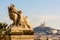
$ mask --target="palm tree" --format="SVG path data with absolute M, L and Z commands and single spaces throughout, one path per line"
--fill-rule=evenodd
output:
M 0 23 L 0 36 L 2 33 L 2 31 L 5 31 L 8 24 L 4 23 Z

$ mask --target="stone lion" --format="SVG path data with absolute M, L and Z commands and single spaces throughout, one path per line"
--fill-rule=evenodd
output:
M 16 24 L 18 16 L 17 14 L 18 14 L 16 7 L 12 4 L 8 7 L 9 16 L 11 20 L 13 20 L 14 23 L 12 23 L 16 25 L 17 23 Z
M 22 11 L 20 9 L 19 12 L 13 4 L 11 4 L 8 8 L 9 16 L 12 21 L 13 19 L 13 25 L 26 27 L 26 25 L 29 29 L 30 27 L 30 25 L 27 19 L 27 16 L 23 16 Z

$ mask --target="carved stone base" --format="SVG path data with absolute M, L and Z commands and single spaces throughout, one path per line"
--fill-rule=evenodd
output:
M 34 35 L 12 35 L 8 36 L 7 34 L 6 38 L 7 36 L 6 40 L 34 40 Z
M 12 28 L 11 27 L 11 32 L 20 32 L 22 30 L 34 30 L 31 28 L 29 28 L 25 26 L 25 27 L 20 26 L 18 27 L 14 25 L 15 26 L 11 26 Z
M 4 39 L 9 40 L 34 40 L 34 32 L 32 28 L 30 29 L 25 27 L 25 28 L 20 26 L 18 27 L 14 25 L 15 26 L 12 25 L 8 27 L 11 27 L 9 31 L 6 32 L 6 38 Z

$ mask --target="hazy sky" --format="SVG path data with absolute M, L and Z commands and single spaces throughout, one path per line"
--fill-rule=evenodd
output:
M 18 10 L 22 10 L 23 11 L 23 15 L 28 16 L 28 20 L 29 19 L 32 26 L 33 27 L 39 26 L 41 23 L 42 21 L 42 24 L 45 20 L 46 26 L 48 26 L 54 28 L 60 29 L 60 0 L 0 0 L 0 22 L 5 22 L 9 24 L 11 24 L 12 21 L 9 19 L 7 7 L 12 3 L 16 6 Z

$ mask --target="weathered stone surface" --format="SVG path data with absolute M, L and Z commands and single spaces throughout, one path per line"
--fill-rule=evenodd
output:
M 18 11 L 15 6 L 16 5 L 11 4 L 8 8 L 9 16 L 12 21 L 13 19 L 13 25 L 12 26 L 16 25 L 18 27 L 22 27 L 31 28 L 31 26 L 27 19 L 27 16 L 24 16 L 21 10 Z
M 11 32 L 20 32 L 20 30 L 34 30 L 31 28 L 29 29 L 28 27 L 24 27 L 20 26 L 18 27 L 14 26 L 11 28 Z
M 27 21 L 27 16 L 25 16 L 23 15 L 21 10 L 18 11 L 15 6 L 16 5 L 11 4 L 8 8 L 9 16 L 12 21 L 13 19 L 13 23 L 7 27 L 6 32 L 6 40 L 34 40 L 34 33 L 33 29 L 32 29 L 30 24 L 28 20 Z
M 8 37 L 4 40 L 34 40 L 34 35 L 17 35 L 7 36 L 9 35 L 5 36 Z

